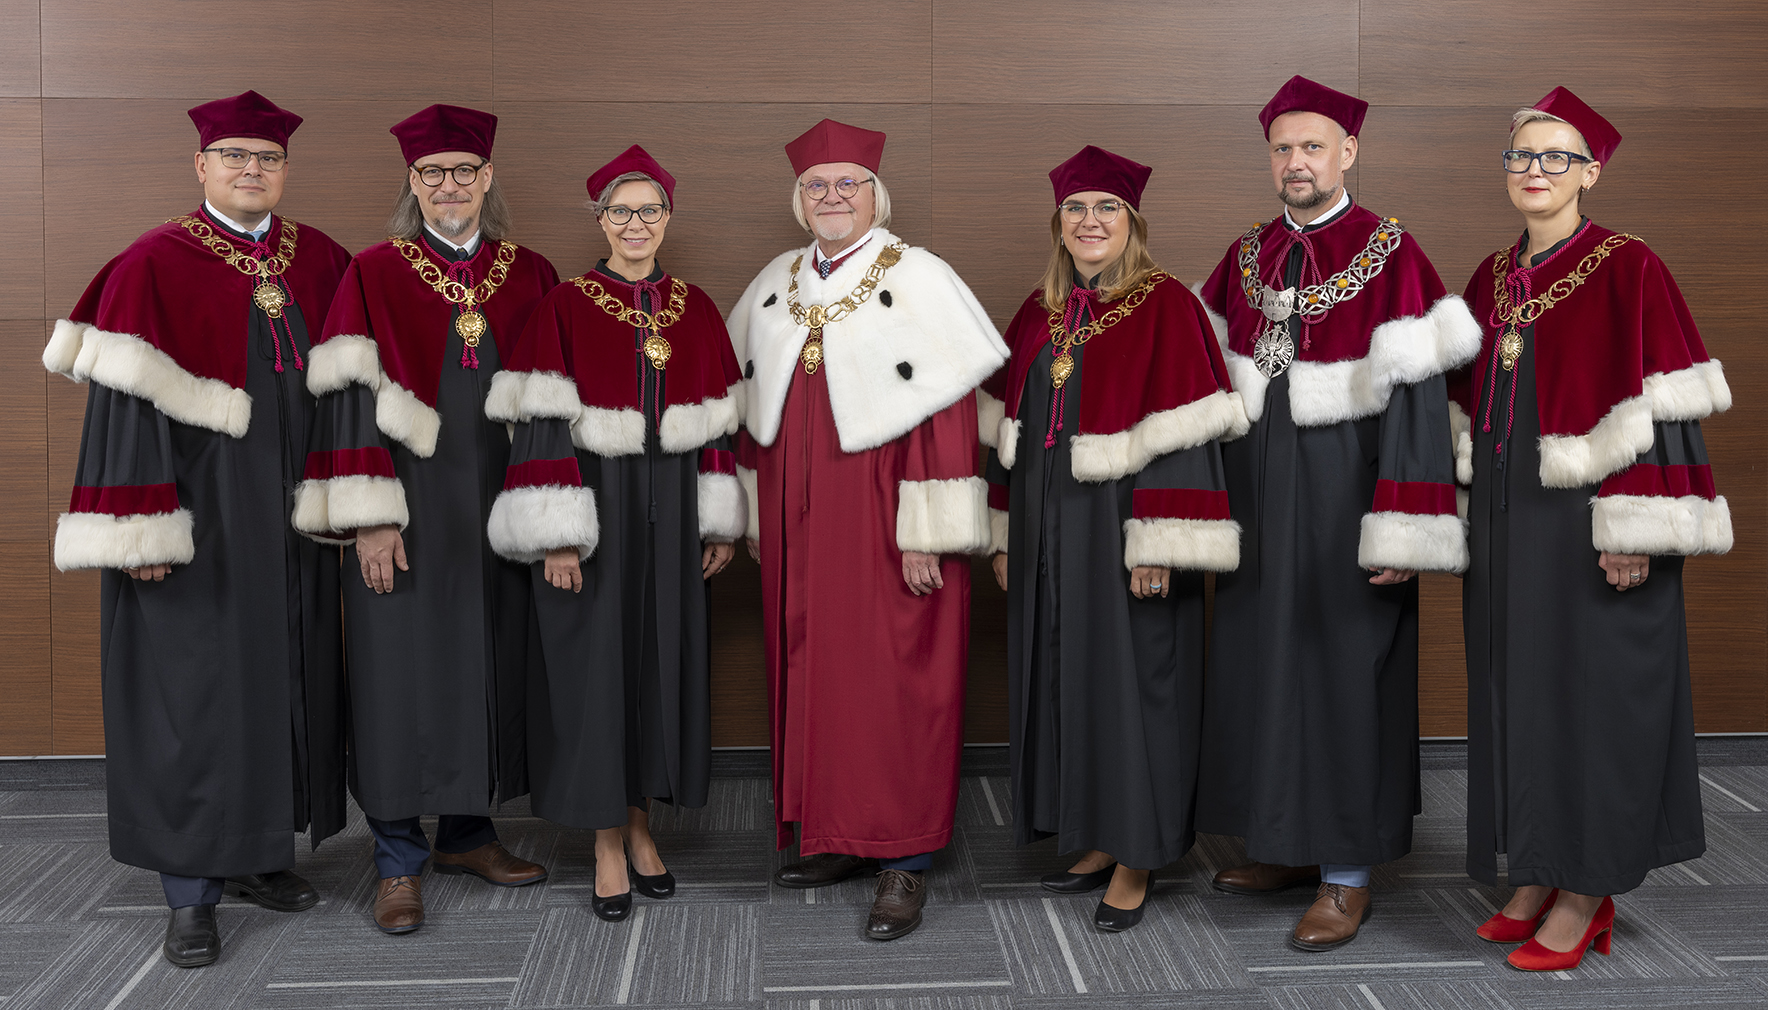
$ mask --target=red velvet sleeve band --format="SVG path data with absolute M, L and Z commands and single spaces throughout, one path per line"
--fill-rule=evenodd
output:
M 1598 496 L 1622 495 L 1668 497 L 1698 496 L 1708 500 L 1715 499 L 1716 491 L 1709 465 L 1668 465 L 1636 464 L 1606 479 L 1599 489 Z
M 511 465 L 507 468 L 504 490 L 531 487 L 552 486 L 575 487 L 581 486 L 581 476 L 575 456 L 563 459 L 540 459 Z
M 710 474 L 715 473 L 735 476 L 737 463 L 735 454 L 729 450 L 706 448 L 701 451 L 699 466 L 699 471 L 703 474 Z
M 1133 517 L 1138 519 L 1177 518 L 1199 520 L 1226 520 L 1231 518 L 1227 491 L 1199 489 L 1138 489 L 1133 491 Z
M 378 446 L 362 448 L 309 452 L 304 469 L 304 480 L 325 480 L 343 476 L 363 476 L 391 478 L 396 476 L 390 455 L 385 448 Z
M 1419 515 L 1452 515 L 1457 512 L 1455 486 L 1449 483 L 1419 482 L 1404 482 L 1382 479 L 1377 481 L 1371 512 L 1398 512 Z
M 993 510 L 1008 511 L 1010 506 L 1010 487 L 1006 484 L 999 484 L 990 482 L 988 486 L 988 507 Z
M 101 513 L 116 516 L 169 513 L 177 510 L 179 506 L 176 486 L 173 482 L 153 485 L 74 486 L 68 511 L 78 513 Z

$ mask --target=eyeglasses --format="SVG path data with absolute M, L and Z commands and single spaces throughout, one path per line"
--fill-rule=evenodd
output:
M 424 184 L 432 188 L 439 187 L 450 174 L 459 186 L 468 186 L 474 182 L 479 171 L 489 164 L 487 160 L 476 165 L 462 164 L 447 168 L 438 166 L 412 167 Z
M 605 207 L 601 212 L 613 225 L 622 226 L 627 225 L 635 214 L 645 224 L 655 224 L 662 219 L 666 211 L 662 205 L 652 203 L 635 209 L 620 205 Z
M 1538 159 L 1542 172 L 1552 175 L 1561 175 L 1567 172 L 1574 162 L 1583 163 L 1592 162 L 1592 158 L 1571 152 L 1554 150 L 1536 153 L 1520 150 L 1505 150 L 1503 154 L 1503 165 L 1506 171 L 1515 174 L 1523 174 L 1529 171 L 1533 162 Z
M 1063 219 L 1070 224 L 1079 224 L 1085 221 L 1089 211 L 1100 224 L 1109 224 L 1117 219 L 1125 205 L 1117 200 L 1105 200 L 1091 206 L 1077 202 L 1065 202 L 1060 209 Z
M 843 199 L 850 199 L 858 193 L 861 184 L 873 182 L 873 179 L 859 180 L 843 178 L 832 185 L 836 194 Z M 824 180 L 816 179 L 800 184 L 805 194 L 815 201 L 822 201 L 828 194 L 832 186 Z
M 262 171 L 269 173 L 280 172 L 287 164 L 287 154 L 274 151 L 252 151 L 244 149 L 228 147 L 229 148 L 203 148 L 203 153 L 218 153 L 223 165 L 231 169 L 245 169 L 255 158 Z

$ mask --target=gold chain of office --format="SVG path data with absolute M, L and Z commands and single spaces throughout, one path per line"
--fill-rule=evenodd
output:
M 1157 269 L 1120 301 L 1116 307 L 1071 334 L 1064 334 L 1062 324 L 1063 311 L 1055 310 L 1050 311 L 1048 323 L 1054 349 L 1051 364 L 1052 387 L 1060 389 L 1072 374 L 1074 367 L 1072 349 L 1086 342 L 1127 317 L 1144 301 L 1158 283 L 1170 276 Z
M 1637 240 L 1637 236 L 1623 233 L 1612 235 L 1601 243 L 1581 261 L 1573 272 L 1557 280 L 1543 293 L 1519 305 L 1512 306 L 1505 279 L 1513 264 L 1514 253 L 1508 249 L 1493 256 L 1494 293 L 1496 314 L 1506 320 L 1505 332 L 1499 342 L 1498 351 L 1502 367 L 1507 371 L 1513 370 L 1524 349 L 1521 329 L 1531 325 L 1543 314 L 1578 288 L 1614 250 L 1632 240 Z
M 227 237 L 217 233 L 207 222 L 192 214 L 169 220 L 184 228 L 197 240 L 222 258 L 224 262 L 247 276 L 260 279 L 253 291 L 253 302 L 271 318 L 279 318 L 288 302 L 288 293 L 271 279 L 285 272 L 292 263 L 296 249 L 298 229 L 294 221 L 284 219 L 277 252 L 261 260 L 240 249 Z
M 489 299 L 507 278 L 510 266 L 515 262 L 517 246 L 507 241 L 499 241 L 492 265 L 484 280 L 470 288 L 459 281 L 447 278 L 443 269 L 425 255 L 417 244 L 397 237 L 389 237 L 390 241 L 406 259 L 424 282 L 428 284 L 449 303 L 464 306 L 455 323 L 455 329 L 468 347 L 477 347 L 489 324 L 476 307 Z
M 646 335 L 642 345 L 643 352 L 653 367 L 661 372 L 672 355 L 672 347 L 659 331 L 677 323 L 684 316 L 687 285 L 680 278 L 672 278 L 669 297 L 665 308 L 653 314 L 634 307 L 629 307 L 617 297 L 609 293 L 595 280 L 586 276 L 578 276 L 570 281 L 605 312 L 621 322 L 641 329 Z
M 810 330 L 800 357 L 807 375 L 814 374 L 823 360 L 822 331 L 827 324 L 845 318 L 868 299 L 888 269 L 899 262 L 907 248 L 906 244 L 899 241 L 882 249 L 859 284 L 848 294 L 829 307 L 821 305 L 803 306 L 797 300 L 799 271 L 804 257 L 802 253 L 793 261 L 787 301 L 790 314 L 796 324 L 808 326 Z
M 1347 267 L 1316 285 L 1278 290 L 1264 283 L 1258 272 L 1263 223 L 1256 223 L 1241 239 L 1238 264 L 1242 275 L 1241 285 L 1250 308 L 1262 313 L 1267 320 L 1254 346 L 1253 357 L 1256 368 L 1269 379 L 1282 374 L 1293 363 L 1296 350 L 1286 321 L 1295 315 L 1310 323 L 1318 323 L 1334 305 L 1351 299 L 1380 274 L 1388 258 L 1399 248 L 1404 230 L 1395 218 L 1380 219 L 1362 251 L 1355 256 Z

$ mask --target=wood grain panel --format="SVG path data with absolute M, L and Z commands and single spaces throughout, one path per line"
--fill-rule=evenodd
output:
M 770 745 L 760 569 L 739 542 L 736 556 L 726 570 L 713 578 L 710 629 L 712 747 L 766 747 Z
M 41 102 L 35 99 L 0 99 L 0 178 L 5 180 L 4 196 L 0 196 L 0 231 L 8 240 L 0 245 L 0 319 L 40 319 L 45 313 L 43 306 L 44 272 Z
M 47 434 L 45 408 L 48 373 L 41 366 L 41 352 L 46 339 L 46 323 L 41 319 L 26 321 L 0 321 L 0 427 L 7 435 L 0 443 L 0 494 L 10 507 L 0 511 L 0 542 L 46 544 L 49 533 L 47 514 Z
M 1006 672 L 1008 639 L 1007 630 L 1008 611 L 1007 596 L 994 581 L 990 558 L 976 557 L 971 559 L 971 598 L 970 635 L 967 675 L 964 741 L 968 744 L 1009 742 L 1009 729 Z
M 968 0 L 936 7 L 933 35 L 935 100 L 942 103 L 1065 104 L 1080 102 L 1251 106 L 1256 112 L 1290 76 L 1299 73 L 1348 92 L 1357 90 L 1359 5 L 1353 0 L 1281 0 L 1252 7 L 1201 0 L 1129 0 L 1098 7 L 1017 0 Z M 1051 132 L 1071 136 L 1091 126 L 1094 108 Z
M 1441 573 L 1423 573 L 1420 577 L 1420 635 L 1418 691 L 1421 737 L 1464 737 L 1467 732 L 1466 658 L 1462 620 L 1462 581 L 1452 575 Z
M 13 0 L 0 6 L 0 97 L 38 97 L 41 93 L 41 63 L 39 21 L 39 4 L 28 0 Z
M 687 0 L 655 0 L 626 18 L 605 4 L 601 16 L 584 17 L 584 5 L 570 0 L 500 0 L 494 24 L 497 95 L 500 100 L 630 102 L 801 102 L 894 103 L 930 100 L 932 0 L 880 0 L 852 10 L 760 0 L 726 0 L 715 5 Z M 625 129 L 648 124 L 643 121 L 618 120 Z
M 95 571 L 55 572 L 45 554 L 48 598 L 54 708 L 52 721 L 53 751 L 57 754 L 94 754 L 103 752 L 102 717 L 99 678 L 99 576 Z M 46 389 L 48 444 L 48 516 L 56 516 L 66 509 L 75 474 L 87 387 L 50 375 Z
M 50 572 L 47 540 L 37 539 L 0 541 L 0 577 L 9 588 L 6 619 L 0 622 L 0 755 L 44 755 L 53 753 L 48 581 Z
M 437 101 L 474 106 L 490 102 L 493 86 L 485 46 L 494 6 L 491 0 L 464 0 L 446 5 L 361 3 L 350 0 L 317 0 L 234 9 L 203 3 L 141 2 L 126 0 L 41 0 L 43 95 L 53 97 L 155 98 L 176 100 L 181 109 L 252 88 L 301 115 L 300 102 L 314 98 L 396 99 L 419 108 Z
M 1496 0 L 1480 3 L 1443 3 L 1432 0 L 1366 0 L 1360 6 L 1361 47 L 1359 96 L 1377 105 L 1430 106 L 1507 105 L 1511 109 L 1534 102 L 1557 85 L 1567 85 L 1599 111 L 1623 105 L 1669 108 L 1761 108 L 1768 105 L 1768 76 L 1761 72 L 1762 54 L 1768 51 L 1768 19 L 1756 0 L 1664 4 L 1635 0 L 1577 0 L 1547 8 L 1522 0 Z

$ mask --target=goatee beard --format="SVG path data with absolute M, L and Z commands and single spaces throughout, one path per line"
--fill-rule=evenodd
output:
M 476 222 L 474 217 L 464 215 L 458 218 L 449 216 L 446 213 L 431 225 L 436 231 L 445 237 L 452 239 L 465 235 Z
M 818 237 L 826 241 L 839 241 L 851 235 L 854 229 L 854 221 L 852 215 L 846 215 L 838 220 L 829 220 L 833 215 L 827 217 L 819 217 L 816 221 L 815 229 Z
M 1280 199 L 1289 207 L 1301 210 L 1310 210 L 1337 198 L 1339 191 L 1337 187 L 1330 190 L 1321 190 L 1316 183 L 1307 196 L 1292 195 L 1286 185 L 1279 190 Z

